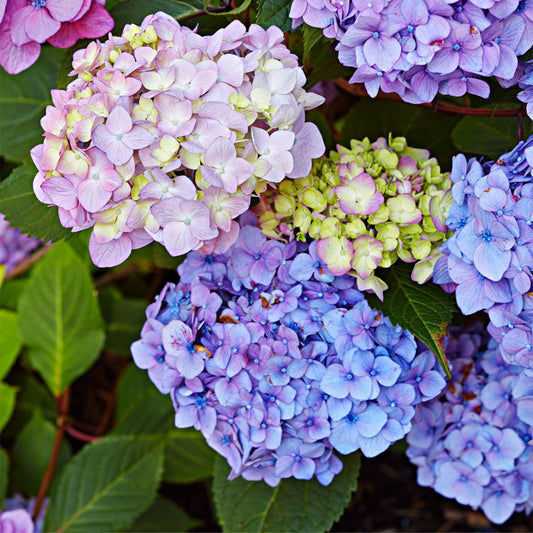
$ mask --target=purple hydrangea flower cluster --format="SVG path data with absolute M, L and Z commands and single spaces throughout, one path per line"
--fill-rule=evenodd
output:
M 430 486 L 443 495 L 475 509 L 481 508 L 491 521 L 500 524 L 504 522 L 515 512 L 525 510 L 528 514 L 533 507 L 533 380 L 533 374 L 524 373 L 522 367 L 506 364 L 494 338 L 488 342 L 488 348 L 484 347 L 488 335 L 481 335 L 481 327 L 469 331 L 457 330 L 450 337 L 446 352 L 452 367 L 453 381 L 443 396 L 417 408 L 412 430 L 407 437 L 409 445 L 407 454 L 411 461 L 418 466 L 418 483 L 423 486 Z
M 197 249 L 224 252 L 237 237 L 238 225 L 233 219 L 248 209 L 252 193 L 286 177 L 297 178 L 309 173 L 312 158 L 322 155 L 325 149 L 318 127 L 305 121 L 305 111 L 323 103 L 323 97 L 302 89 L 306 79 L 296 57 L 282 43 L 284 34 L 274 26 L 266 30 L 254 24 L 248 29 L 237 20 L 210 36 L 201 36 L 162 12 L 146 17 L 140 26 L 126 25 L 121 37 L 111 37 L 104 43 L 95 42 L 75 53 L 72 73 L 79 76 L 64 90 L 52 91 L 53 106 L 49 106 L 41 123 L 45 132 L 45 142 L 32 150 L 32 157 L 39 171 L 34 182 L 34 191 L 41 202 L 59 207 L 60 223 L 76 232 L 93 226 L 89 249 L 94 263 L 101 267 L 118 265 L 134 250 L 154 240 L 163 244 L 171 255 L 178 256 Z
M 176 410 L 176 427 L 193 427 L 202 432 L 209 445 L 226 458 L 232 469 L 230 478 L 241 476 L 248 480 L 263 480 L 273 487 L 283 478 L 309 479 L 314 476 L 326 486 L 343 467 L 333 451 L 348 454 L 360 449 L 365 456 L 377 456 L 410 430 L 415 405 L 438 395 L 445 384 L 439 365 L 429 351 L 418 351 L 413 336 L 370 308 L 355 286 L 355 279 L 347 275 L 334 277 L 316 257 L 314 245 L 296 241 L 285 244 L 268 239 L 255 226 L 243 225 L 236 243 L 224 254 L 210 256 L 191 251 L 178 269 L 180 280 L 179 284 L 168 283 L 156 301 L 147 308 L 147 319 L 139 340 L 131 345 L 135 364 L 148 371 L 150 378 L 162 393 L 170 393 Z
M 0 64 L 9 74 L 16 74 L 28 68 L 38 59 L 41 49 L 41 44 L 47 42 L 58 48 L 68 48 L 81 38 L 95 38 L 104 35 L 114 27 L 114 21 L 105 8 L 105 0 L 8 0 L 0 0 L 0 47 L 2 51 L 0 55 Z
M 30 254 L 41 242 L 34 237 L 30 237 L 21 233 L 20 229 L 11 227 L 8 221 L 4 219 L 4 215 L 0 213 L 0 265 L 5 265 L 6 272 L 10 271 Z
M 324 35 L 338 40 L 339 61 L 343 64 L 357 69 L 349 82 L 364 83 L 369 94 L 374 97 L 380 89 L 387 93 L 394 92 L 410 103 L 431 102 L 438 93 L 459 97 L 468 92 L 485 98 L 489 96 L 489 85 L 479 77 L 495 76 L 505 85 L 516 83 L 515 76 L 519 67 L 518 58 L 533 46 L 533 3 L 522 0 L 293 0 L 290 13 L 294 28 L 304 22 L 311 26 L 323 28 Z
M 442 245 L 441 250 L 445 255 L 437 261 L 433 279 L 449 292 L 455 290 L 458 305 L 465 316 L 481 310 L 486 310 L 490 317 L 489 331 L 500 344 L 503 357 L 509 363 L 533 369 L 533 300 L 531 291 L 533 260 L 533 179 L 531 173 L 533 165 L 533 135 L 525 142 L 521 142 L 510 152 L 503 155 L 495 162 L 480 163 L 474 158 L 468 160 L 461 154 L 454 158 L 451 175 L 453 180 L 452 193 L 455 202 L 450 209 L 447 225 L 455 233 Z

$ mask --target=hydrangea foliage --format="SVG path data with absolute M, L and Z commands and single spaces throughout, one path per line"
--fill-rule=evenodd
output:
M 0 0 L 0 47 L 3 51 L 0 55 L 0 64 L 9 74 L 16 74 L 30 67 L 39 57 L 41 50 L 41 44 L 47 42 L 58 48 L 68 48 L 81 38 L 95 38 L 104 35 L 114 27 L 114 21 L 104 7 L 106 0 Z
M 225 254 L 207 256 L 191 251 L 178 269 L 181 282 L 167 284 L 155 302 L 148 307 L 141 338 L 132 345 L 132 354 L 137 366 L 147 369 L 152 380 L 161 392 L 170 394 L 176 410 L 177 427 L 193 427 L 202 432 L 209 445 L 226 458 L 232 469 L 230 477 L 242 476 L 250 480 L 263 480 L 274 487 L 282 478 L 310 479 L 314 476 L 326 486 L 343 465 L 333 451 L 347 454 L 360 449 L 365 456 L 377 456 L 409 431 L 416 404 L 438 395 L 445 383 L 435 357 L 428 351 L 418 351 L 413 336 L 370 308 L 350 276 L 335 277 L 312 256 L 312 246 L 296 241 L 286 244 L 267 239 L 257 227 L 243 226 L 236 242 Z
M 10 271 L 21 262 L 39 245 L 39 241 L 34 237 L 29 237 L 21 233 L 20 229 L 11 227 L 8 221 L 5 220 L 4 215 L 0 214 L 0 265 L 5 265 L 6 272 Z
M 444 223 L 452 200 L 450 190 L 451 182 L 449 173 L 442 173 L 437 161 L 425 150 L 408 147 L 405 138 L 390 138 L 387 142 L 383 137 L 372 143 L 366 138 L 362 141 L 351 140 L 350 149 L 337 145 L 337 152 L 331 152 L 330 157 L 316 160 L 310 173 L 306 178 L 282 182 L 276 191 L 267 191 L 261 195 L 260 205 L 254 209 L 259 216 L 259 224 L 265 234 L 277 238 L 288 238 L 295 232 L 298 239 L 304 240 L 309 236 L 317 242 L 310 249 L 310 254 L 336 275 L 350 274 L 356 277 L 358 289 L 375 292 L 381 299 L 387 286 L 375 273 L 377 267 L 387 268 L 399 259 L 414 264 L 412 279 L 422 284 L 431 277 L 434 265 L 439 256 L 438 247 L 446 237 L 447 228 Z
M 468 315 L 481 310 L 487 311 L 490 318 L 489 331 L 498 342 L 504 359 L 511 364 L 533 369 L 533 303 L 531 289 L 533 277 L 533 185 L 531 172 L 533 164 L 533 136 L 525 142 L 520 142 L 512 151 L 501 156 L 497 161 L 482 163 L 474 158 L 468 160 L 461 154 L 454 158 L 451 176 L 453 181 L 452 193 L 454 201 L 447 220 L 448 227 L 455 232 L 442 246 L 441 250 L 445 255 L 437 262 L 434 282 L 442 284 L 446 291 L 455 291 L 457 303 L 463 314 Z
M 489 85 L 480 77 L 495 76 L 506 87 L 515 84 L 523 68 L 518 58 L 533 46 L 533 4 L 524 0 L 331 0 L 293 0 L 290 13 L 294 28 L 303 23 L 323 29 L 324 35 L 339 40 L 337 47 L 340 63 L 356 69 L 350 81 L 354 83 L 364 83 L 370 95 L 375 96 L 379 90 L 397 93 L 406 101 L 412 103 L 431 102 L 438 93 L 457 97 L 469 93 L 487 98 L 489 94 Z
M 41 123 L 45 132 L 45 142 L 32 150 L 32 157 L 39 170 L 34 183 L 34 192 L 43 203 L 58 206 L 61 223 L 76 232 L 93 226 L 90 244 L 91 257 L 97 266 L 113 266 L 125 260 L 132 250 L 155 240 L 162 243 L 173 257 L 198 249 L 223 252 L 237 238 L 238 226 L 233 219 L 247 210 L 252 192 L 287 177 L 298 178 L 308 174 L 312 158 L 322 155 L 325 148 L 317 126 L 305 121 L 305 110 L 318 106 L 324 98 L 302 89 L 306 79 L 295 55 L 282 44 L 283 34 L 276 26 L 265 30 L 254 24 L 248 29 L 237 20 L 210 36 L 201 36 L 162 13 L 146 17 L 141 26 L 127 25 L 121 37 L 111 37 L 103 43 L 95 42 L 75 53 L 72 73 L 78 76 L 64 91 L 52 91 L 53 106 L 49 106 Z
M 430 486 L 444 496 L 455 499 L 462 504 L 481 509 L 491 521 L 500 524 L 504 522 L 515 512 L 525 510 L 529 513 L 533 506 L 533 448 L 530 444 L 533 437 L 533 375 L 503 360 L 497 343 L 491 338 L 486 348 L 487 335 L 483 335 L 478 331 L 455 330 L 450 339 L 447 351 L 452 367 L 453 381 L 441 397 L 418 407 L 411 432 L 406 436 L 409 446 L 407 453 L 412 462 L 418 466 L 418 483 L 423 486 Z

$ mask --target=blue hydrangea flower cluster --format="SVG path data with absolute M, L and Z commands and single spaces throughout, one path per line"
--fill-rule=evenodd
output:
M 274 487 L 283 478 L 309 479 L 314 476 L 326 486 L 342 468 L 342 461 L 331 452 L 347 454 L 360 449 L 365 456 L 377 456 L 410 430 L 415 405 L 438 395 L 445 384 L 439 365 L 429 351 L 418 352 L 414 337 L 371 308 L 355 286 L 357 280 L 347 275 L 334 277 L 316 255 L 316 245 L 293 241 L 287 244 L 268 239 L 253 225 L 243 225 L 237 241 L 225 254 L 210 256 L 191 251 L 178 269 L 180 280 L 179 284 L 168 283 L 156 301 L 147 308 L 147 319 L 139 340 L 132 344 L 134 363 L 148 371 L 150 378 L 162 393 L 170 393 L 176 410 L 176 427 L 193 427 L 202 432 L 209 445 L 226 458 L 232 469 L 230 478 L 241 476 L 248 480 L 262 480 Z
M 518 82 L 519 87 L 523 90 L 517 94 L 518 99 L 526 104 L 526 111 L 529 117 L 533 119 L 533 62 L 529 62 L 524 65 L 523 73 Z
M 479 77 L 494 76 L 505 86 L 516 84 L 516 74 L 521 68 L 518 58 L 533 46 L 533 3 L 522 0 L 293 0 L 290 13 L 294 28 L 303 23 L 323 29 L 324 35 L 338 40 L 337 49 L 341 64 L 356 68 L 350 83 L 364 83 L 369 94 L 374 97 L 380 89 L 387 93 L 394 92 L 410 103 L 431 102 L 438 93 L 457 97 L 469 93 L 484 97 L 489 97 L 489 85 Z
M 533 135 L 525 142 L 521 142 L 510 152 L 503 155 L 495 162 L 481 163 L 474 158 L 467 161 L 463 155 L 454 156 L 451 176 L 453 181 L 452 192 L 454 203 L 450 210 L 446 224 L 454 233 L 440 248 L 445 255 L 436 263 L 433 280 L 449 292 L 455 290 L 458 305 L 465 316 L 481 310 L 487 310 L 490 318 L 489 331 L 499 343 L 504 359 L 509 363 L 533 370 L 533 295 L 531 291 L 533 260 L 533 143 Z
M 0 265 L 5 265 L 7 273 L 27 257 L 40 243 L 36 238 L 21 234 L 20 229 L 11 227 L 8 221 L 5 220 L 4 215 L 0 214 Z
M 508 365 L 503 359 L 495 339 L 490 339 L 486 348 L 487 335 L 479 328 L 452 332 L 446 352 L 452 366 L 453 380 L 443 397 L 417 407 L 412 429 L 407 438 L 409 446 L 406 454 L 418 468 L 418 484 L 432 487 L 439 493 L 476 509 L 481 508 L 492 523 L 504 523 L 514 512 L 525 510 L 528 514 L 533 507 L 533 392 L 533 375 L 514 365 Z

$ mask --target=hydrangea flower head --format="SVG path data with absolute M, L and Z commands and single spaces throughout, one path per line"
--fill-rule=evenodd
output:
M 178 269 L 181 279 L 178 284 L 168 283 L 154 303 L 147 308 L 141 339 L 132 344 L 132 355 L 137 366 L 148 369 L 149 376 L 160 391 L 171 396 L 176 412 L 176 427 L 193 427 L 202 432 L 208 444 L 226 458 L 232 469 L 230 478 L 241 476 L 249 480 L 262 480 L 274 487 L 283 478 L 309 479 L 315 477 L 326 486 L 342 468 L 341 460 L 333 453 L 348 454 L 360 449 L 367 456 L 376 456 L 409 432 L 415 404 L 436 396 L 446 384 L 434 355 L 418 349 L 412 336 L 369 307 L 350 276 L 333 276 L 313 258 L 315 245 L 294 241 L 287 244 L 266 239 L 259 228 L 244 224 L 236 241 L 225 253 L 204 255 L 192 250 Z
M 47 42 L 58 48 L 68 48 L 81 38 L 95 38 L 104 35 L 114 27 L 114 21 L 104 7 L 106 0 L 71 0 L 67 1 L 57 0 L 10 0 L 4 3 L 4 10 L 0 12 L 0 40 L 2 51 L 0 58 L 0 64 L 9 74 L 16 74 L 26 69 L 36 61 L 40 54 L 41 49 L 40 45 Z
M 486 335 L 477 327 L 467 331 L 455 329 L 451 334 L 446 353 L 452 368 L 453 381 L 441 397 L 417 406 L 412 430 L 407 437 L 409 445 L 407 455 L 418 468 L 418 481 L 420 485 L 433 487 L 439 493 L 476 509 L 481 508 L 489 520 L 498 524 L 504 523 L 513 513 L 524 510 L 529 514 L 533 505 L 532 467 L 533 457 L 530 444 L 533 437 L 533 420 L 528 413 L 533 391 L 533 376 L 518 366 L 508 364 L 503 360 L 497 342 Z
M 434 265 L 439 256 L 438 247 L 446 237 L 447 229 L 444 223 L 452 199 L 450 174 L 441 172 L 437 162 L 427 151 L 408 147 L 404 138 L 390 138 L 387 142 L 383 137 L 372 143 L 367 139 L 351 142 L 350 148 L 340 146 L 326 158 L 315 161 L 311 172 L 307 177 L 289 182 L 282 182 L 277 191 L 267 190 L 261 196 L 261 202 L 254 210 L 259 216 L 259 225 L 265 234 L 278 238 L 289 238 L 294 231 L 298 239 L 304 240 L 309 236 L 317 241 L 316 251 L 320 259 L 334 275 L 352 274 L 357 278 L 359 290 L 373 291 L 381 297 L 387 285 L 374 274 L 377 267 L 388 267 L 398 259 L 415 264 L 412 277 L 421 284 L 431 277 Z
M 18 228 L 14 228 L 10 226 L 9 222 L 5 220 L 4 215 L 0 214 L 0 265 L 5 265 L 6 272 L 10 271 L 27 257 L 41 242 L 34 237 L 29 237 L 21 232 Z
M 459 97 L 467 92 L 485 98 L 489 96 L 489 86 L 481 77 L 495 76 L 504 87 L 515 83 L 522 68 L 518 58 L 532 47 L 533 9 L 529 2 L 514 0 L 406 0 L 368 1 L 364 0 L 322 1 L 294 0 L 289 14 L 295 28 L 303 23 L 322 29 L 325 36 L 336 39 L 340 63 L 356 69 L 349 82 L 364 83 L 369 94 L 374 97 L 380 89 L 387 93 L 394 92 L 409 103 L 431 102 L 438 93 Z
M 511 364 L 533 369 L 533 318 L 530 292 L 533 279 L 533 220 L 533 189 L 532 184 L 533 136 L 526 141 L 522 141 L 510 152 L 501 156 L 496 162 L 481 163 L 474 159 L 467 161 L 463 154 L 454 158 L 451 175 L 453 182 L 452 193 L 454 200 L 446 223 L 454 232 L 440 249 L 444 254 L 438 261 L 434 281 L 442 285 L 448 292 L 455 291 L 459 308 L 466 315 L 482 310 L 488 312 L 490 319 L 489 331 L 498 342 L 504 359 Z
M 252 192 L 288 177 L 297 179 L 308 174 L 312 158 L 322 155 L 325 148 L 317 126 L 305 121 L 305 110 L 318 106 L 324 98 L 304 90 L 305 77 L 296 57 L 282 43 L 283 33 L 274 26 L 266 30 L 254 25 L 247 28 L 237 20 L 210 36 L 200 36 L 162 12 L 147 17 L 140 26 L 126 25 L 121 37 L 111 37 L 104 43 L 95 42 L 75 53 L 72 74 L 78 77 L 63 91 L 52 91 L 54 106 L 49 106 L 41 123 L 45 132 L 45 142 L 32 150 L 32 157 L 39 171 L 34 182 L 34 192 L 43 203 L 58 206 L 61 223 L 76 232 L 93 226 L 90 242 L 90 255 L 97 266 L 113 266 L 125 260 L 131 251 L 154 240 L 163 244 L 172 256 L 195 250 L 223 252 L 236 240 L 239 227 L 234 219 L 248 209 Z

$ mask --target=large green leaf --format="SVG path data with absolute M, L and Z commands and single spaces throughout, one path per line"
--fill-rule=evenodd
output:
M 487 156 L 492 159 L 496 159 L 504 153 L 511 150 L 518 143 L 518 135 L 517 131 L 518 123 L 516 117 L 492 117 L 464 116 L 452 131 L 452 139 L 458 151 Z
M 45 516 L 44 531 L 106 532 L 125 530 L 154 500 L 161 477 L 163 458 L 163 445 L 158 439 L 138 437 L 108 437 L 87 446 L 64 468 L 50 498 Z
M 444 350 L 443 340 L 456 308 L 454 295 L 446 293 L 438 286 L 430 282 L 422 285 L 412 281 L 410 277 L 412 268 L 411 266 L 402 262 L 396 262 L 392 268 L 382 270 L 378 272 L 380 278 L 384 280 L 389 287 L 385 292 L 383 302 L 373 295 L 368 295 L 368 301 L 373 308 L 381 310 L 391 321 L 393 325 L 397 324 L 409 331 L 427 345 L 430 350 L 434 353 L 449 376 L 449 371 Z
M 263 532 L 267 531 L 284 532 L 312 532 L 328 531 L 334 523 L 341 515 L 351 498 L 352 492 L 356 490 L 360 462 L 359 453 L 343 457 L 344 468 L 341 473 L 337 475 L 329 486 L 321 486 L 316 479 L 305 481 L 290 478 L 281 480 L 277 487 L 272 488 L 263 482 L 250 482 L 240 478 L 230 481 L 226 479 L 229 473 L 229 468 L 225 460 L 221 458 L 217 459 L 213 484 L 215 506 L 224 531 Z
M 10 75 L 0 68 L 0 132 L 0 155 L 8 160 L 21 161 L 28 158 L 30 149 L 41 142 L 43 131 L 40 125 L 40 119 L 44 116 L 46 106 L 51 104 L 50 90 L 56 86 L 56 80 L 58 64 L 62 51 L 49 46 L 43 46 L 42 52 L 38 60 L 33 66 L 17 75 Z
M 146 370 L 142 370 L 131 364 L 126 370 L 120 379 L 117 392 L 116 423 L 113 435 L 160 433 L 166 433 L 173 427 L 174 411 L 170 397 L 161 394 L 149 378 Z
M 174 429 L 169 433 L 165 450 L 165 458 L 164 481 L 171 483 L 184 484 L 191 483 L 211 477 L 213 474 L 214 466 L 217 453 L 208 446 L 202 434 L 198 431 L 191 429 Z
M 54 395 L 60 394 L 76 378 L 85 372 L 97 359 L 104 341 L 102 322 L 92 282 L 87 268 L 67 243 L 58 243 L 35 268 L 21 298 L 19 307 L 20 317 L 19 330 L 24 343 L 28 346 L 31 364 L 39 372 Z
M 52 452 L 56 435 L 56 426 L 45 418 L 36 410 L 31 419 L 17 436 L 12 451 L 11 486 L 12 492 L 20 492 L 24 494 L 33 495 L 37 494 L 48 465 Z M 67 442 L 63 439 L 55 468 L 53 481 L 62 467 L 69 461 L 71 453 Z
M 154 502 L 135 522 L 128 530 L 129 533 L 144 533 L 148 532 L 153 533 L 184 532 L 196 528 L 201 525 L 200 521 L 192 518 L 183 510 L 177 506 L 171 501 L 165 498 L 158 496 Z
M 59 223 L 57 207 L 48 207 L 40 202 L 36 197 L 33 191 L 33 181 L 36 171 L 32 163 L 25 163 L 14 170 L 7 179 L 0 183 L 0 211 L 13 226 L 21 229 L 24 233 L 41 238 L 46 241 L 56 241 L 70 234 L 70 230 L 65 228 Z
M 258 10 L 256 23 L 265 28 L 275 25 L 283 31 L 289 31 L 291 28 L 291 19 L 289 18 L 289 14 L 292 2 L 291 0 L 261 0 L 258 4 Z
M 18 302 L 19 298 L 22 293 L 26 283 L 27 283 L 27 278 L 13 278 L 15 279 L 10 279 L 4 282 L 0 288 L 0 307 L 7 310 L 16 311 L 18 307 Z
M 437 157 L 441 166 L 445 170 L 451 169 L 451 158 L 457 152 L 449 136 L 461 117 L 456 115 L 446 115 L 424 107 L 393 101 L 374 100 L 366 98 L 362 100 L 353 107 L 343 119 L 344 125 L 342 131 L 342 143 L 348 146 L 351 139 L 361 139 L 368 136 L 372 141 L 381 136 L 387 138 L 388 134 L 405 137 L 410 146 L 429 150 L 432 156 Z
M 308 36 L 306 40 L 306 34 L 304 31 L 304 49 L 309 48 L 308 52 L 304 52 L 304 59 L 303 63 L 307 78 L 305 87 L 308 89 L 321 81 L 326 80 L 349 76 L 353 70 L 344 66 L 339 62 L 336 56 L 337 54 L 334 49 L 334 41 L 321 36 L 313 43 L 314 36 Z
M 114 20 L 115 24 L 113 31 L 113 35 L 120 35 L 125 24 L 140 24 L 145 17 L 161 10 L 176 19 L 180 20 L 204 8 L 201 0 L 188 0 L 184 1 L 176 0 L 152 0 L 148 2 L 145 0 L 127 0 L 129 1 L 119 3 L 109 11 Z
M 0 404 L 2 408 L 0 410 L 0 432 L 9 420 L 12 414 L 14 409 L 16 392 L 16 388 L 1 382 L 0 383 Z
M 21 346 L 21 340 L 17 330 L 18 326 L 19 318 L 16 313 L 0 309 L 0 322 L 1 326 L 0 331 L 0 379 L 3 379 L 9 371 L 17 356 Z

